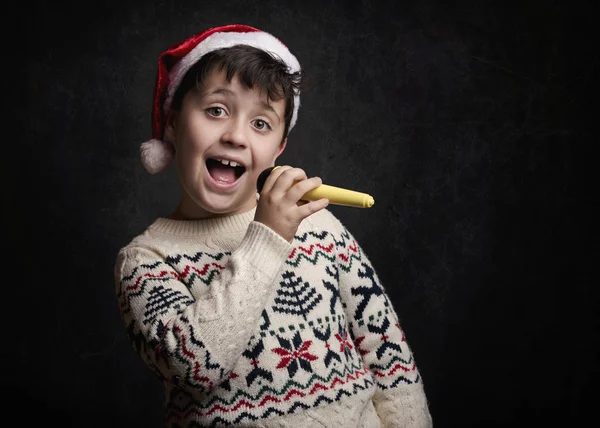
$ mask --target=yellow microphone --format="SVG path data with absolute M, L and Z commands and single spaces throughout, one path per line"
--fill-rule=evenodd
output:
M 368 194 L 323 184 L 304 194 L 301 199 L 305 201 L 314 201 L 324 198 L 328 199 L 331 204 L 339 205 L 362 208 L 371 208 L 374 204 L 374 198 Z M 280 167 L 281 166 L 276 166 L 265 169 L 259 176 L 257 182 L 257 189 L 260 194 L 267 178 L 272 171 Z

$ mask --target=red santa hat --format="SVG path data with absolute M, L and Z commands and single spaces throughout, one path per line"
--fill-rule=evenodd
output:
M 154 174 L 165 170 L 173 160 L 175 151 L 171 142 L 163 141 L 165 120 L 168 113 L 175 93 L 187 71 L 206 54 L 212 51 L 237 45 L 248 45 L 266 51 L 279 58 L 288 66 L 291 73 L 300 71 L 300 65 L 296 58 L 280 40 L 270 34 L 249 26 L 236 24 L 212 28 L 192 36 L 182 42 L 172 46 L 160 55 L 158 61 L 158 69 L 154 91 L 152 111 L 152 139 L 143 143 L 140 148 L 141 161 L 144 167 L 149 173 Z M 300 102 L 298 93 L 294 98 L 294 109 L 289 128 L 290 131 L 296 123 Z

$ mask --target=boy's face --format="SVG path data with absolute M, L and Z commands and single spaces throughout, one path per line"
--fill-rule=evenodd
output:
M 192 89 L 184 96 L 180 111 L 169 115 L 165 129 L 165 136 L 175 144 L 177 169 L 182 190 L 182 199 L 177 211 L 177 217 L 195 219 L 243 213 L 256 206 L 256 184 L 259 174 L 265 169 L 274 165 L 275 159 L 283 152 L 287 140 L 282 142 L 285 122 L 285 100 L 267 102 L 267 96 L 256 89 L 249 89 L 240 83 L 236 75 L 228 83 L 223 71 L 214 71 L 205 78 L 201 87 Z M 244 168 L 227 166 L 216 159 L 234 161 Z

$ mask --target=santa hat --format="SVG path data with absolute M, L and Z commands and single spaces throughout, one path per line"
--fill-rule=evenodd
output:
M 282 60 L 288 66 L 290 74 L 300 71 L 300 65 L 296 58 L 281 41 L 272 35 L 258 29 L 249 26 L 236 24 L 212 28 L 197 34 L 169 48 L 158 57 L 158 69 L 154 91 L 152 111 L 152 139 L 143 143 L 140 148 L 140 152 L 142 164 L 149 173 L 154 174 L 165 170 L 173 160 L 175 151 L 171 142 L 163 141 L 165 120 L 170 108 L 175 93 L 187 71 L 206 54 L 215 50 L 240 45 L 248 45 L 268 52 Z M 300 103 L 298 93 L 294 97 L 294 109 L 289 128 L 290 131 L 296 122 Z

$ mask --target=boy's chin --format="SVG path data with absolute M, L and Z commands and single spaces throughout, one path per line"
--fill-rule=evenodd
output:
M 256 192 L 251 196 L 240 199 L 236 198 L 232 195 L 208 196 L 202 205 L 203 210 L 210 214 L 219 215 L 228 215 L 239 214 L 250 210 L 256 206 L 257 202 Z

